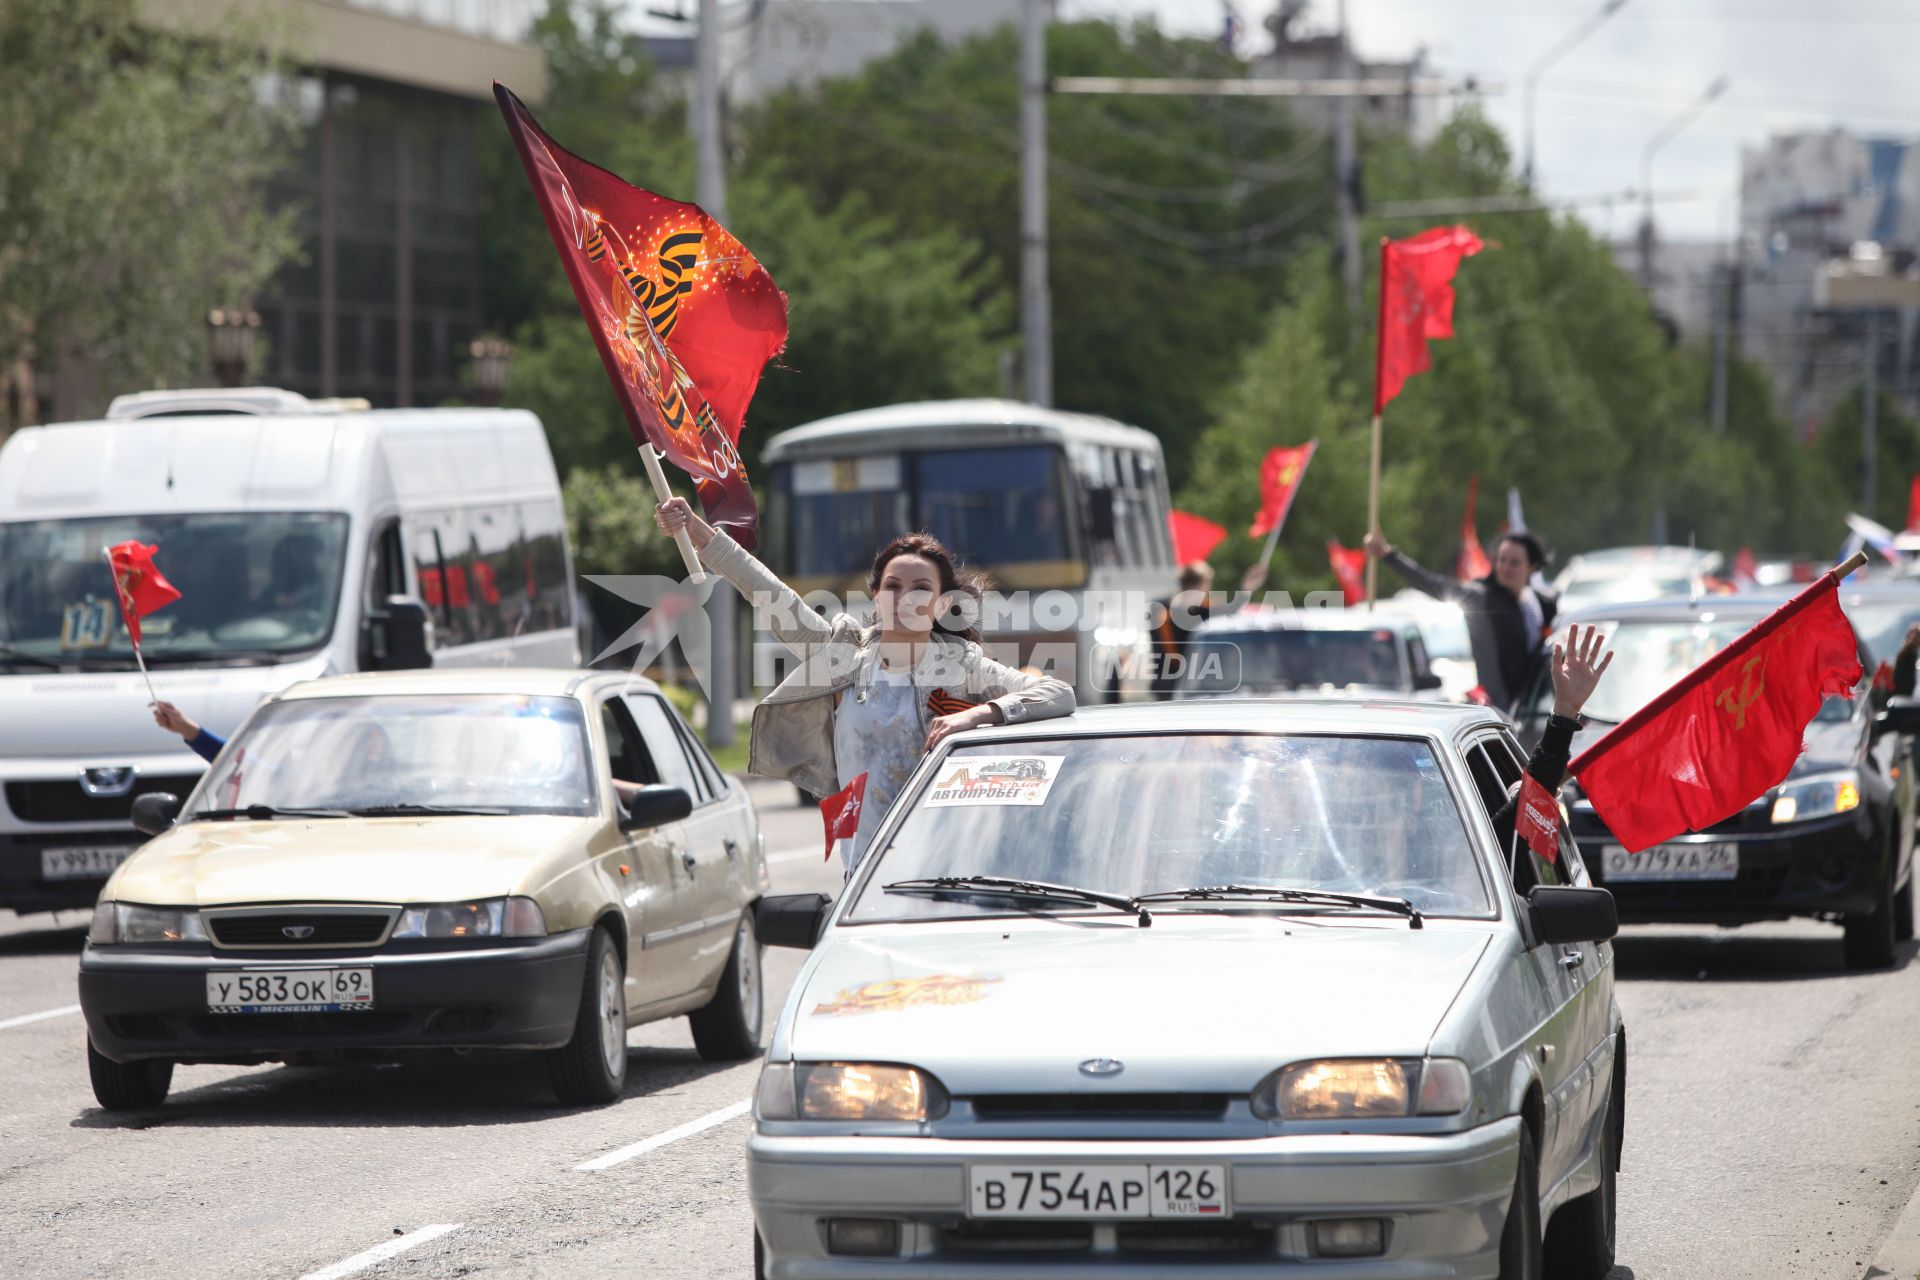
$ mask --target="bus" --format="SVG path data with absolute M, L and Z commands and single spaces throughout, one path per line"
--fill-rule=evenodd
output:
M 1004 662 L 1040 668 L 1070 682 L 1083 702 L 1109 701 L 1146 686 L 1150 605 L 1173 593 L 1177 577 L 1169 526 L 1170 501 L 1161 446 L 1154 434 L 1109 419 L 1004 400 L 959 400 L 903 404 L 835 416 L 777 434 L 767 444 L 768 496 L 763 532 L 769 563 L 799 592 L 825 591 L 840 599 L 864 594 L 870 558 L 887 539 L 904 530 L 928 530 L 952 549 L 966 568 L 984 572 L 996 594 L 981 620 L 986 643 Z

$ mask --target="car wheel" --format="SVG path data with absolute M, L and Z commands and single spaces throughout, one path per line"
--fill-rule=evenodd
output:
M 693 1037 L 699 1056 L 710 1061 L 729 1061 L 750 1058 L 760 1053 L 763 1013 L 761 950 L 754 931 L 751 911 L 743 912 L 728 962 L 712 1001 L 689 1016 Z
M 169 1091 L 175 1063 L 167 1060 L 142 1060 L 120 1064 L 99 1053 L 89 1037 L 87 1044 L 87 1060 L 93 1092 L 100 1105 L 107 1110 L 138 1110 L 161 1106 Z
M 1890 857 L 1887 877 L 1875 899 L 1875 909 L 1867 915 L 1850 914 L 1843 918 L 1844 937 L 1843 946 L 1845 967 L 1851 970 L 1887 968 L 1894 964 L 1897 933 L 1896 909 L 1898 898 L 1892 887 L 1892 878 L 1895 872 Z
M 1617 1100 L 1610 1089 L 1606 1111 L 1600 1119 L 1596 1154 L 1601 1166 L 1601 1186 L 1562 1207 L 1551 1220 L 1545 1241 L 1545 1274 L 1570 1280 L 1605 1280 L 1614 1267 L 1616 1247 L 1617 1172 Z
M 1500 1244 L 1500 1280 L 1544 1280 L 1538 1185 L 1538 1162 L 1534 1139 L 1530 1129 L 1522 1123 L 1514 1190 L 1509 1206 Z
M 616 1100 L 623 1091 L 627 1067 L 627 1026 L 623 962 L 611 936 L 603 927 L 594 929 L 589 947 L 584 980 L 573 1035 L 566 1045 L 548 1053 L 549 1076 L 555 1094 L 563 1105 L 602 1105 Z
M 766 1261 L 764 1240 L 756 1229 L 754 1233 L 754 1272 L 755 1280 L 766 1280 Z

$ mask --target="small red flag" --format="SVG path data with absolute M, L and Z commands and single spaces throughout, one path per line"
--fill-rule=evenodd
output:
M 1249 529 L 1249 537 L 1262 537 L 1283 525 L 1306 469 L 1317 447 L 1317 441 L 1311 440 L 1302 445 L 1275 448 L 1266 455 L 1261 466 L 1260 481 L 1262 506 Z
M 1226 530 L 1221 526 L 1191 513 L 1172 509 L 1169 516 L 1175 563 L 1181 565 L 1206 560 L 1226 535 Z
M 853 838 L 858 830 L 868 773 L 863 772 L 841 791 L 822 799 L 820 806 L 825 828 L 826 846 L 826 860 L 831 860 L 834 846 L 839 840 Z
M 1367 554 L 1363 548 L 1345 548 L 1337 540 L 1329 539 L 1327 544 L 1329 560 L 1334 574 L 1343 591 L 1345 604 L 1351 606 L 1366 601 L 1365 575 Z
M 141 619 L 181 597 L 181 592 L 162 575 L 152 560 L 158 547 L 131 540 L 112 546 L 108 552 L 119 605 L 133 645 L 137 649 L 141 642 Z
M 1743 590 L 1752 590 L 1757 584 L 1757 564 L 1755 556 L 1750 546 L 1742 546 L 1736 554 L 1733 569 L 1735 586 Z
M 1569 765 L 1611 833 L 1635 853 L 1690 830 L 1702 830 L 1725 820 L 1780 783 L 1801 752 L 1803 732 L 1829 694 L 1850 697 L 1864 674 L 1854 632 L 1837 600 L 1837 579 L 1829 572 L 1619 725 Z
M 1452 318 L 1454 291 L 1450 283 L 1462 258 L 1480 252 L 1484 245 L 1467 227 L 1437 227 L 1402 241 L 1382 240 L 1382 273 L 1380 287 L 1374 413 L 1379 414 L 1410 377 L 1431 367 L 1427 341 L 1453 336 Z
M 1889 660 L 1881 659 L 1878 663 L 1873 676 L 1871 685 L 1872 689 L 1890 693 L 1896 690 L 1896 679 L 1893 665 Z
M 1469 479 L 1461 536 L 1461 547 L 1456 563 L 1455 577 L 1460 581 L 1475 581 L 1486 578 L 1492 571 L 1492 566 L 1478 537 L 1475 522 L 1478 477 L 1476 472 Z
M 1905 527 L 1907 532 L 1920 531 L 1920 474 L 1915 474 L 1910 481 L 1910 490 L 1909 513 Z
M 1558 863 L 1558 804 L 1553 794 L 1531 774 L 1526 774 L 1522 780 L 1516 811 L 1516 831 L 1532 852 L 1549 863 Z
M 543 132 L 520 100 L 496 82 L 494 92 L 578 301 L 639 447 L 653 446 L 692 476 L 708 518 L 750 549 L 755 546 L 758 512 L 737 447 L 744 416 L 765 365 L 787 341 L 787 300 L 749 250 L 698 207 L 639 189 L 562 149 Z

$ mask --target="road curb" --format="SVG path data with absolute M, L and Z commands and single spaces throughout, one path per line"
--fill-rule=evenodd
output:
M 1916 1280 L 1920 1275 L 1920 1186 L 1915 1191 L 1877 1251 L 1871 1264 L 1864 1273 L 1863 1280 Z

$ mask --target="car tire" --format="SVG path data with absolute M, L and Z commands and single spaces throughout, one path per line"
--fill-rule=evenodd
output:
M 1894 964 L 1898 930 L 1896 912 L 1899 899 L 1891 884 L 1895 872 L 1890 855 L 1887 876 L 1875 898 L 1875 909 L 1869 914 L 1849 914 L 1843 918 L 1843 950 L 1845 967 L 1850 970 L 1883 969 Z
M 766 1259 L 764 1239 L 756 1229 L 754 1233 L 754 1272 L 755 1280 L 766 1280 Z
M 622 1096 L 626 1076 L 626 1013 L 624 964 L 612 937 L 604 927 L 592 931 L 573 1034 L 567 1044 L 546 1054 L 550 1081 L 558 1100 L 566 1106 L 605 1105 Z
M 110 1111 L 150 1109 L 162 1105 L 168 1094 L 175 1065 L 169 1060 L 151 1059 L 119 1064 L 99 1053 L 89 1036 L 86 1047 L 89 1073 L 94 1094 L 101 1107 Z
M 1545 1274 L 1540 1220 L 1537 1153 L 1532 1131 L 1522 1122 L 1514 1188 L 1500 1242 L 1500 1280 L 1542 1280 Z
M 742 913 L 728 961 L 712 1000 L 689 1016 L 695 1047 L 702 1058 L 709 1061 L 735 1061 L 754 1057 L 760 1053 L 763 1018 L 762 958 L 750 910 Z
M 1599 1125 L 1597 1154 L 1601 1169 L 1601 1186 L 1561 1207 L 1550 1222 L 1544 1248 L 1544 1270 L 1547 1275 L 1568 1280 L 1604 1280 L 1613 1270 L 1616 1252 L 1618 1136 L 1617 1080 Z

